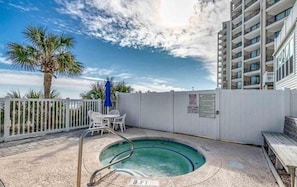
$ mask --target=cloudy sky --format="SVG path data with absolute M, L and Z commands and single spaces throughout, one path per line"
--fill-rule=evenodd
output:
M 74 38 L 76 42 L 73 51 L 78 61 L 84 63 L 85 71 L 81 76 L 75 78 L 59 77 L 53 80 L 53 88 L 58 90 L 63 97 L 79 98 L 79 94 L 88 90 L 94 81 L 103 81 L 108 77 L 114 77 L 115 82 L 124 80 L 127 84 L 133 87 L 135 91 L 153 91 L 160 92 L 173 90 L 177 91 L 188 90 L 203 90 L 216 88 L 216 63 L 217 33 L 221 27 L 221 22 L 228 20 L 229 16 L 229 0 L 216 0 L 214 4 L 212 0 L 208 3 L 202 3 L 198 0 L 60 0 L 38 1 L 22 0 L 18 1 L 10 0 L 0 0 L 0 96 L 5 96 L 8 91 L 18 90 L 23 94 L 30 89 L 42 90 L 43 78 L 40 72 L 28 72 L 11 66 L 11 62 L 7 57 L 7 50 L 6 46 L 8 42 L 16 42 L 27 43 L 22 34 L 27 25 L 43 26 L 50 32 L 57 34 L 63 33 Z

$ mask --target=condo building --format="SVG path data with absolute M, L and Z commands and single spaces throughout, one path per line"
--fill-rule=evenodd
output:
M 289 15 L 286 19 L 282 28 L 278 36 L 275 40 L 275 50 L 273 55 L 274 57 L 274 63 L 275 85 L 275 89 L 283 89 L 287 88 L 292 89 L 297 89 L 297 67 L 296 69 L 297 63 L 297 3 L 295 3 Z
M 286 18 L 289 14 L 296 0 L 232 0 L 230 10 L 231 19 L 230 22 L 230 41 L 226 40 L 229 44 L 230 60 L 226 62 L 226 72 L 223 71 L 224 67 L 223 65 L 220 74 L 218 68 L 218 80 L 221 79 L 221 89 L 275 89 L 274 82 L 275 78 L 273 61 L 274 47 L 274 39 L 278 36 Z M 226 82 L 224 85 L 224 76 L 226 76 Z M 217 44 L 219 49 L 219 45 L 223 46 L 225 44 Z M 218 57 L 218 59 L 218 65 L 220 62 Z
M 218 74 L 217 87 L 219 88 L 223 88 L 228 89 L 231 87 L 230 80 L 230 71 L 226 71 L 231 68 L 230 67 L 230 59 L 231 49 L 230 45 L 231 39 L 231 30 L 230 21 L 228 21 L 222 23 L 222 28 L 223 29 L 218 32 L 218 40 L 217 59 L 217 76 Z

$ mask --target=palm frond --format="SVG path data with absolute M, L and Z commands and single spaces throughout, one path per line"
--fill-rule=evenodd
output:
M 9 92 L 7 92 L 6 96 L 10 97 L 11 98 L 21 98 L 21 95 L 19 91 L 12 90 Z
M 12 61 L 12 65 L 16 67 L 19 67 L 26 70 L 31 71 L 35 71 L 37 65 L 36 60 L 38 53 L 34 47 L 30 46 L 22 46 L 21 44 L 15 43 L 8 43 L 8 52 L 7 52 L 9 57 Z
M 75 61 L 75 57 L 69 52 L 63 52 L 56 56 L 56 62 L 55 60 L 56 65 L 56 69 L 58 74 L 70 76 L 80 75 L 83 71 L 84 67 L 82 63 Z
M 26 27 L 25 31 L 23 33 L 29 42 L 34 45 L 34 46 L 40 50 L 43 50 L 45 52 L 44 50 L 46 49 L 45 44 L 46 46 L 45 40 L 46 42 L 46 29 L 41 27 L 36 27 L 29 25 L 31 26 Z

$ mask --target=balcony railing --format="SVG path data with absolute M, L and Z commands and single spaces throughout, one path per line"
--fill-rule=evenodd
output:
M 237 64 L 232 66 L 232 70 L 233 69 L 241 68 L 242 66 L 242 64 L 240 63 Z
M 273 42 L 274 42 L 274 37 L 267 37 L 266 40 L 266 44 Z
M 243 77 L 240 75 L 236 75 L 231 77 L 233 79 L 238 79 Z
M 241 11 L 240 13 L 235 14 L 237 15 L 232 16 L 232 20 L 233 20 L 240 16 L 241 15 L 242 15 Z
M 239 2 L 238 3 L 233 5 L 233 9 L 231 10 L 234 10 L 239 7 L 242 3 L 241 1 Z
M 246 55 L 244 56 L 244 60 L 247 60 L 252 58 L 259 57 L 261 55 L 259 54 L 254 56 Z
M 274 0 L 270 1 L 267 1 L 266 5 L 266 9 L 270 7 L 279 2 L 281 1 L 279 0 Z
M 233 55 L 232 60 L 235 59 L 243 57 L 241 56 L 234 56 Z
M 231 89 L 241 89 L 241 86 L 232 86 Z
M 232 28 L 233 30 L 243 24 L 242 23 L 241 20 L 238 24 L 234 25 L 232 25 Z
M 244 20 L 247 21 L 254 17 L 260 13 L 260 10 L 257 10 L 257 11 L 245 17 Z
M 245 74 L 246 73 L 254 71 L 258 71 L 260 68 L 260 66 L 253 68 L 249 67 L 244 69 Z
M 237 44 L 232 46 L 232 49 L 235 49 L 243 45 L 242 44 L 241 42 Z
M 260 22 L 256 24 L 245 30 L 245 34 L 247 34 L 259 28 L 260 26 Z
M 268 72 L 266 71 L 263 75 L 263 82 L 264 84 L 269 83 L 273 83 L 274 81 L 274 72 Z
M 232 40 L 233 39 L 237 38 L 242 35 L 242 33 L 240 32 L 236 34 L 237 35 L 232 36 Z
M 249 43 L 245 43 L 244 47 L 245 46 L 246 47 L 260 42 L 260 40 L 252 43 L 250 41 Z
M 285 16 L 277 20 L 275 20 L 275 17 L 273 17 L 269 19 L 266 21 L 266 25 L 268 26 L 274 23 L 282 20 L 288 16 Z
M 245 9 L 249 7 L 257 1 L 258 0 L 252 0 L 245 5 Z
M 244 81 L 244 84 L 245 86 L 256 85 L 260 84 L 260 81 Z
M 266 56 L 266 63 L 268 61 L 272 61 L 273 59 L 273 57 L 271 56 Z

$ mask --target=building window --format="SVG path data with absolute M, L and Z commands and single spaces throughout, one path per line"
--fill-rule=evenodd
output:
M 240 81 L 238 82 L 237 83 L 237 88 L 240 89 L 241 89 L 242 85 L 242 82 Z
M 291 8 L 290 8 L 286 10 L 276 15 L 275 14 L 274 20 L 275 18 L 275 21 L 281 20 L 283 18 L 288 16 L 290 12 Z
M 237 78 L 241 78 L 242 77 L 242 73 L 240 72 L 237 73 Z
M 242 56 L 242 52 L 238 52 L 236 55 L 236 59 L 237 58 Z
M 250 44 L 252 44 L 256 43 L 260 41 L 260 36 L 258 36 L 250 40 Z
M 294 57 L 293 59 L 294 51 L 294 42 L 293 38 L 289 40 L 289 41 L 276 56 L 276 72 L 277 76 L 276 80 L 279 81 L 288 76 L 294 72 Z
M 258 84 L 260 83 L 260 77 L 258 76 L 253 76 L 255 77 L 251 77 L 251 85 Z
M 259 69 L 259 64 L 255 63 L 254 63 L 250 65 L 250 69 L 251 71 L 255 71 Z
M 260 55 L 260 49 L 256 49 L 258 50 L 251 51 L 250 56 L 250 58 L 252 58 Z

